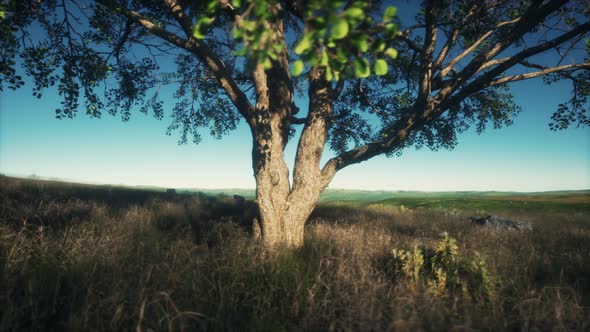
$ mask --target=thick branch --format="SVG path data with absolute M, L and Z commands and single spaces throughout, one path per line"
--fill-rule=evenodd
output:
M 437 34 L 436 9 L 434 5 L 434 0 L 430 0 L 426 2 L 426 16 L 425 20 L 426 24 L 426 30 L 424 43 L 423 66 L 423 71 L 421 75 L 421 80 L 418 94 L 417 103 L 421 105 L 426 105 L 430 96 L 431 92 L 432 75 L 433 65 L 432 61 L 437 38 Z
M 503 57 L 505 58 L 491 60 L 485 63 L 481 66 L 478 69 L 476 73 L 478 73 L 482 71 L 487 68 L 501 64 L 511 59 L 511 57 Z
M 184 14 L 184 9 L 178 0 L 164 0 L 165 4 L 169 7 L 173 15 L 176 20 L 180 25 L 188 38 L 190 38 L 192 31 L 192 24 L 191 19 Z
M 325 78 L 325 71 L 316 65 L 310 72 L 309 79 L 309 109 L 307 119 L 300 138 L 295 163 L 293 181 L 293 193 L 302 192 L 301 189 L 315 186 L 314 182 L 320 177 L 320 162 L 327 137 L 328 124 L 333 111 L 331 84 Z M 323 187 L 327 186 L 331 178 L 323 178 Z
M 345 152 L 329 160 L 322 169 L 322 176 L 325 178 L 332 178 L 336 172 L 345 167 L 365 161 L 376 156 L 390 151 L 401 144 L 409 135 L 414 128 L 425 123 L 425 118 L 418 119 L 417 114 L 406 119 L 403 125 L 394 135 L 388 138 L 368 143 L 362 146 Z

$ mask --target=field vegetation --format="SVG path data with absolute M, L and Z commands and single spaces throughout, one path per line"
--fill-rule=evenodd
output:
M 532 197 L 406 197 L 370 202 L 354 201 L 322 203 L 315 211 L 305 230 L 305 245 L 299 250 L 268 252 L 253 239 L 246 217 L 238 213 L 251 207 L 246 203 L 238 203 L 233 197 L 179 194 L 102 186 L 90 186 L 0 177 L 0 331 L 50 331 L 55 330 L 218 331 L 367 330 L 418 331 L 466 330 L 587 331 L 590 327 L 590 211 L 587 193 Z M 532 223 L 533 231 L 493 230 L 469 223 L 465 218 L 473 213 L 495 213 Z

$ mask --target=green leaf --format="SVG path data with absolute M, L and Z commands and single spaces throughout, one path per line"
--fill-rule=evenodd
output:
M 385 54 L 389 56 L 392 59 L 396 59 L 398 55 L 398 51 L 396 49 L 392 48 L 388 48 L 385 52 Z
M 270 58 L 269 57 L 265 57 L 262 62 L 263 67 L 266 71 L 267 70 L 272 68 L 272 62 Z
M 193 27 L 193 37 L 197 39 L 201 39 L 205 38 L 208 29 L 211 24 L 214 20 L 214 18 L 210 18 L 203 15 Z
M 233 0 L 232 3 L 235 8 L 239 8 L 241 5 L 241 0 Z
M 359 21 L 363 19 L 365 15 L 363 10 L 359 8 L 350 8 L 344 12 L 344 15 L 350 19 Z
M 207 6 L 207 12 L 210 14 L 212 14 L 216 12 L 218 8 L 219 2 L 218 0 L 210 0 Z
M 304 65 L 303 61 L 299 60 L 293 62 L 292 67 L 292 71 L 291 71 L 293 76 L 298 76 L 302 73 L 304 69 Z
M 381 52 L 385 49 L 386 45 L 386 42 L 380 39 L 376 40 L 375 40 L 372 45 L 372 51 L 376 53 Z
M 312 47 L 312 35 L 309 33 L 305 33 L 303 37 L 300 42 L 299 42 L 295 48 L 295 52 L 296 54 L 300 54 L 304 53 Z
M 370 67 L 367 59 L 363 58 L 356 58 L 354 61 L 354 71 L 355 77 L 360 78 L 365 78 L 369 76 L 370 74 Z
M 320 60 L 320 65 L 325 67 L 329 67 L 329 58 L 327 53 L 325 49 L 322 51 L 321 62 Z
M 397 14 L 397 8 L 393 6 L 389 6 L 391 7 L 387 7 L 384 13 L 384 17 L 383 18 L 384 22 L 387 22 L 393 20 Z
M 398 31 L 398 29 L 397 25 L 393 23 L 390 23 L 385 25 L 385 33 L 387 37 L 392 39 L 395 38 Z
M 320 30 L 325 28 L 326 24 L 326 20 L 324 18 L 320 17 L 312 17 L 308 22 L 311 27 L 316 30 Z
M 242 30 L 236 27 L 235 26 L 232 30 L 233 38 L 240 42 L 243 40 L 243 34 Z
M 378 75 L 383 76 L 381 75 L 386 75 L 388 71 L 388 65 L 386 61 L 382 59 L 378 59 L 375 61 L 374 68 L 375 74 Z
M 333 77 L 333 75 L 332 70 L 331 70 L 328 68 L 326 68 L 326 73 L 325 71 L 326 76 L 326 80 L 328 81 L 332 81 Z
M 358 48 L 361 52 L 367 52 L 369 48 L 368 42 L 365 36 L 362 36 L 357 42 L 356 44 Z
M 277 52 L 278 53 L 280 53 L 283 49 L 283 45 L 278 43 L 273 43 L 272 46 L 273 50 Z
M 335 24 L 332 30 L 332 37 L 336 40 L 342 39 L 344 38 L 348 35 L 349 31 L 349 25 L 346 19 L 342 18 L 339 18 L 335 23 Z
M 339 62 L 344 64 L 344 63 L 348 62 L 348 57 L 345 51 L 341 48 L 340 48 L 336 50 L 336 60 Z
M 252 31 L 256 30 L 256 22 L 247 20 L 243 20 L 241 23 L 241 24 L 246 31 Z

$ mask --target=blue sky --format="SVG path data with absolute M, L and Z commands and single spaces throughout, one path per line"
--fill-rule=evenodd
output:
M 33 174 L 45 177 L 55 177 L 80 182 L 174 187 L 217 188 L 254 188 L 251 165 L 251 144 L 249 130 L 242 124 L 238 130 L 219 141 L 205 135 L 202 143 L 179 146 L 177 142 L 178 137 L 165 135 L 168 119 L 161 121 L 137 112 L 127 124 L 114 117 L 105 114 L 102 119 L 91 119 L 81 114 L 73 120 L 56 120 L 53 111 L 60 101 L 54 93 L 46 93 L 42 100 L 31 97 L 30 86 L 16 91 L 4 91 L 0 98 L 0 173 L 27 176 Z M 573 128 L 557 132 L 548 131 L 549 117 L 559 103 L 566 99 L 569 86 L 565 85 L 547 87 L 537 80 L 514 83 L 513 88 L 517 103 L 524 109 L 512 126 L 498 130 L 487 130 L 482 136 L 470 131 L 459 137 L 459 145 L 452 151 L 405 150 L 403 156 L 391 158 L 379 157 L 343 170 L 337 174 L 330 187 L 337 188 L 380 190 L 416 190 L 433 191 L 456 190 L 490 190 L 535 191 L 590 188 L 590 128 Z M 295 141 L 286 149 L 289 160 L 294 159 Z M 165 103 L 170 108 L 174 101 L 170 97 Z
M 177 145 L 178 137 L 164 135 L 170 121 L 168 117 L 161 121 L 137 112 L 125 123 L 105 113 L 102 119 L 92 119 L 82 114 L 71 120 L 57 120 L 53 110 L 59 106 L 59 96 L 52 90 L 45 92 L 42 101 L 31 96 L 31 81 L 18 91 L 6 90 L 0 94 L 0 174 L 25 176 L 34 175 L 88 183 L 139 185 L 185 188 L 255 188 L 251 163 L 251 139 L 249 131 L 244 123 L 233 133 L 219 141 L 204 134 L 202 144 Z M 489 129 L 480 136 L 469 130 L 460 136 L 458 146 L 452 151 L 438 151 L 406 149 L 401 157 L 377 157 L 361 164 L 348 167 L 337 174 L 330 187 L 351 189 L 444 191 L 449 190 L 478 190 L 533 191 L 590 189 L 590 128 L 572 128 L 554 133 L 548 129 L 550 116 L 559 103 L 568 99 L 570 86 L 566 83 L 546 87 L 539 79 L 513 83 L 512 88 L 517 104 L 523 108 L 512 126 L 498 130 Z M 164 90 L 161 94 L 168 112 L 174 103 L 170 93 Z M 287 147 L 287 156 L 291 165 L 294 158 L 296 140 Z M 332 156 L 327 152 L 324 161 Z

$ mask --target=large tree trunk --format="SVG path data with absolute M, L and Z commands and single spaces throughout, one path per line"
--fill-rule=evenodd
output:
M 304 226 L 310 215 L 317 204 L 321 193 L 325 187 L 320 179 L 310 182 L 308 187 L 302 187 L 298 190 L 289 190 L 289 174 L 282 156 L 275 158 L 271 156 L 270 160 L 259 169 L 256 175 L 256 181 L 257 185 L 256 196 L 260 214 L 260 221 L 262 240 L 266 248 L 288 247 L 295 248 L 303 246 L 304 236 Z M 311 181 L 313 177 L 307 177 L 307 181 Z
M 253 71 L 252 76 L 255 86 L 257 99 L 254 117 L 251 127 L 253 139 L 253 166 L 257 189 L 256 196 L 259 209 L 262 240 L 267 248 L 286 247 L 302 247 L 304 238 L 304 225 L 318 202 L 321 194 L 334 175 L 327 176 L 323 175 L 319 165 L 326 138 L 326 127 L 327 119 L 332 113 L 331 94 L 331 84 L 325 80 L 325 72 L 317 67 L 311 70 L 309 89 L 310 102 L 307 119 L 299 141 L 293 179 L 293 186 L 290 185 L 289 170 L 284 159 L 284 150 L 288 141 L 292 118 L 295 112 L 293 96 L 293 88 L 290 80 L 288 55 L 283 51 L 273 63 L 272 68 L 265 71 L 260 64 Z M 281 21 L 272 23 L 272 29 L 275 33 L 273 41 L 287 49 L 283 25 Z
M 299 247 L 303 245 L 305 224 L 319 200 L 321 192 L 327 187 L 333 176 L 322 174 L 320 167 L 320 161 L 326 139 L 326 121 L 332 110 L 330 99 L 330 84 L 324 80 L 323 71 L 315 69 L 311 72 L 309 112 L 306 123 L 300 138 L 296 157 L 292 188 L 289 181 L 289 171 L 284 159 L 284 150 L 288 136 L 287 128 L 289 128 L 290 114 L 292 91 L 288 85 L 281 84 L 281 72 L 272 72 L 267 77 L 261 69 L 254 72 L 259 97 L 257 107 L 260 111 L 257 115 L 257 130 L 253 130 L 254 147 L 253 152 L 253 166 L 257 185 L 256 196 L 260 212 L 262 237 L 265 246 L 272 248 L 281 246 L 292 247 Z M 265 94 L 271 97 L 266 101 L 262 98 Z M 270 112 L 263 112 L 267 104 Z

